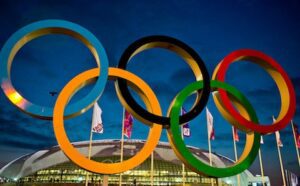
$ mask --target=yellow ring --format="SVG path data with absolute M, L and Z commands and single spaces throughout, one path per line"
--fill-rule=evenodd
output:
M 73 146 L 69 140 L 65 131 L 64 124 L 64 110 L 66 105 L 71 98 L 74 93 L 93 79 L 97 78 L 99 74 L 99 68 L 95 68 L 84 72 L 78 75 L 69 82 L 63 89 L 59 95 L 54 108 L 53 122 L 54 132 L 59 145 L 62 150 L 67 156 L 71 160 L 76 164 L 85 169 L 92 172 L 103 174 L 114 174 L 123 172 L 131 169 L 139 165 L 149 157 L 155 148 L 159 141 L 162 129 L 162 125 L 154 124 L 150 127 L 148 138 L 145 143 L 142 149 L 134 156 L 122 162 L 114 163 L 103 163 L 94 161 L 87 158 L 82 154 Z M 149 86 L 141 79 L 135 75 L 127 71 L 121 69 L 115 68 L 109 68 L 109 77 L 114 78 L 119 77 L 127 80 L 130 86 L 136 90 L 143 100 L 148 110 L 157 115 L 161 115 L 161 109 L 158 101 L 155 95 Z

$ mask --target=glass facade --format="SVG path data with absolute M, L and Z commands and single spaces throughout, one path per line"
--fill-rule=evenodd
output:
M 183 169 L 182 165 L 174 164 L 166 161 L 158 160 L 154 160 L 154 170 L 153 175 L 154 185 L 182 185 L 184 178 L 186 185 L 211 185 L 211 181 L 213 181 L 215 185 L 220 185 L 224 186 L 231 185 L 220 180 L 204 177 L 206 176 L 199 175 L 189 170 L 185 170 L 183 176 Z M 62 185 L 66 183 L 72 183 L 72 185 L 84 185 L 86 177 L 86 171 L 80 168 L 74 164 L 69 162 L 49 167 L 49 168 L 37 171 L 35 174 L 24 177 L 19 179 L 18 182 L 22 184 L 30 183 L 41 184 L 47 184 L 51 183 L 57 185 Z M 151 164 L 151 160 L 147 159 L 144 163 L 133 169 L 125 172 L 122 175 L 122 185 L 151 185 L 150 176 Z M 89 173 L 89 184 L 94 185 L 102 184 L 105 176 L 100 174 Z M 118 174 L 106 176 L 108 180 L 109 185 L 119 185 L 120 176 L 121 175 Z M 119 156 L 113 156 L 115 157 L 97 158 L 96 157 L 95 161 L 104 162 L 118 162 L 120 158 Z

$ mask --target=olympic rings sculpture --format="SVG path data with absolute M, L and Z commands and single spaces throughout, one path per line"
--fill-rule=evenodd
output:
M 197 173 L 213 177 L 226 177 L 239 174 L 250 166 L 256 158 L 260 145 L 260 135 L 270 134 L 282 129 L 289 123 L 295 113 L 296 101 L 294 88 L 287 74 L 275 60 L 261 52 L 249 49 L 236 50 L 225 57 L 216 67 L 211 80 L 208 72 L 203 61 L 195 51 L 183 42 L 167 36 L 151 36 L 142 38 L 134 42 L 124 51 L 119 62 L 118 68 L 110 68 L 104 48 L 94 35 L 84 28 L 76 24 L 62 20 L 44 20 L 27 25 L 13 34 L 4 45 L 0 53 L 0 73 L 1 87 L 8 99 L 22 111 L 34 117 L 42 119 L 53 120 L 54 133 L 61 150 L 75 163 L 86 170 L 103 174 L 114 174 L 124 172 L 137 166 L 147 159 L 154 150 L 159 141 L 163 128 L 167 128 L 167 135 L 174 152 L 185 165 Z M 54 108 L 47 108 L 35 104 L 27 100 L 13 87 L 10 77 L 11 65 L 14 57 L 20 48 L 28 42 L 36 38 L 48 34 L 65 34 L 81 41 L 92 52 L 98 67 L 81 73 L 71 80 L 58 95 Z M 115 85 L 118 97 L 122 105 L 136 118 L 150 127 L 148 138 L 143 148 L 134 156 L 127 160 L 116 163 L 103 163 L 90 160 L 73 147 L 66 134 L 63 120 L 80 115 L 89 109 L 100 97 L 108 79 L 116 81 Z M 232 165 L 224 168 L 214 167 L 209 165 L 197 158 L 189 151 L 180 135 L 180 125 L 190 121 L 200 114 L 207 103 L 211 92 L 214 92 L 213 99 L 221 114 L 228 122 L 246 133 L 246 144 L 243 152 L 238 161 Z M 178 54 L 191 68 L 195 76 L 196 81 L 190 84 L 177 94 L 170 105 L 167 116 L 162 116 L 160 105 L 155 94 L 146 82 L 126 69 L 127 63 L 138 53 L 151 48 L 164 48 Z M 225 82 L 226 73 L 231 63 L 240 61 L 245 60 L 258 64 L 268 72 L 274 80 L 280 93 L 281 101 L 281 110 L 275 123 L 267 125 L 260 125 L 254 109 L 244 95 L 235 88 Z M 95 82 L 94 87 L 88 95 L 72 105 L 68 105 L 69 101 L 76 92 L 90 82 Z M 197 97 L 193 106 L 186 114 L 180 116 L 180 109 L 187 97 L 196 92 Z M 128 85 L 135 90 L 145 103 L 147 110 L 140 106 L 129 92 Z

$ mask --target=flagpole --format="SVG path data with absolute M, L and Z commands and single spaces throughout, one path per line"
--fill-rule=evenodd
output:
M 264 172 L 262 160 L 261 149 L 259 149 L 259 159 L 261 172 L 262 184 L 264 186 L 265 186 L 264 177 Z
M 124 122 L 125 112 L 125 108 L 123 108 L 123 112 L 122 125 L 122 129 L 121 144 L 121 149 L 120 162 L 124 161 L 123 160 L 123 155 L 124 141 Z M 122 173 L 120 173 L 119 184 L 119 186 L 123 185 L 122 184 Z
M 232 131 L 233 137 L 234 149 L 235 159 L 236 163 L 238 159 L 237 155 L 237 151 L 235 137 L 235 133 L 234 128 L 232 125 Z M 238 173 L 237 178 L 237 180 L 238 186 L 240 186 L 240 176 Z
M 300 161 L 299 152 L 297 144 L 296 136 L 295 132 L 294 128 L 295 130 L 294 125 L 294 123 L 292 119 L 291 121 L 292 129 L 294 138 L 295 146 L 297 154 L 297 157 L 299 166 L 300 168 Z
M 88 159 L 90 159 L 91 158 L 92 146 L 93 130 L 92 132 L 93 126 L 93 121 L 91 125 L 90 136 L 89 144 L 88 153 Z M 89 177 L 89 173 L 90 172 L 86 171 L 86 177 L 85 186 L 88 186 Z
M 286 186 L 285 176 L 284 172 L 283 165 L 282 161 L 280 148 L 277 141 L 277 137 L 276 140 L 278 153 L 280 164 L 281 171 L 282 175 L 283 182 L 283 186 Z
M 153 158 L 154 155 L 152 151 L 151 156 L 151 174 L 150 172 L 151 180 L 151 186 L 153 186 L 153 180 L 154 182 L 153 178 L 154 166 L 154 156 Z
M 284 170 L 282 160 L 280 148 L 279 144 L 279 140 L 281 144 L 282 143 L 280 139 L 280 136 L 279 131 L 277 131 L 273 134 L 275 134 L 276 141 L 278 154 L 279 158 L 280 165 L 282 177 L 283 182 L 283 186 L 287 186 L 286 185 Z M 276 120 L 274 116 L 272 116 L 273 122 L 276 122 Z
M 210 166 L 212 166 L 212 161 L 211 146 L 210 135 L 211 131 L 209 132 L 208 130 L 208 142 L 209 152 L 209 156 Z M 211 180 L 211 185 L 214 186 L 213 178 L 211 178 L 211 179 L 210 182 Z
M 212 161 L 211 148 L 210 136 L 208 134 L 208 140 L 209 152 L 209 156 L 210 166 L 212 166 Z M 214 185 L 213 178 L 211 178 L 211 185 L 213 186 Z
M 183 186 L 185 186 L 185 166 L 182 162 L 182 180 Z M 181 136 L 184 141 L 183 129 L 183 125 L 181 125 Z
M 209 122 L 207 121 L 207 129 L 208 133 L 207 131 L 208 137 L 208 141 L 209 155 L 209 161 L 211 167 L 212 165 L 212 160 L 211 149 L 211 145 L 210 136 L 212 131 L 209 131 Z M 214 186 L 213 178 L 211 178 L 210 181 L 211 181 L 211 185 Z M 207 107 L 206 109 L 206 113 L 208 113 L 209 112 Z M 207 115 L 207 119 L 208 121 L 208 114 L 205 115 Z

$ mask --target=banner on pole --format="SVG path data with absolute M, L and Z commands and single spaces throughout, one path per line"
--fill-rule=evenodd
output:
M 101 115 L 102 115 L 102 111 L 97 102 L 94 105 L 93 111 L 92 122 L 92 132 L 97 133 L 102 133 L 104 132 L 104 128 L 103 127 Z

